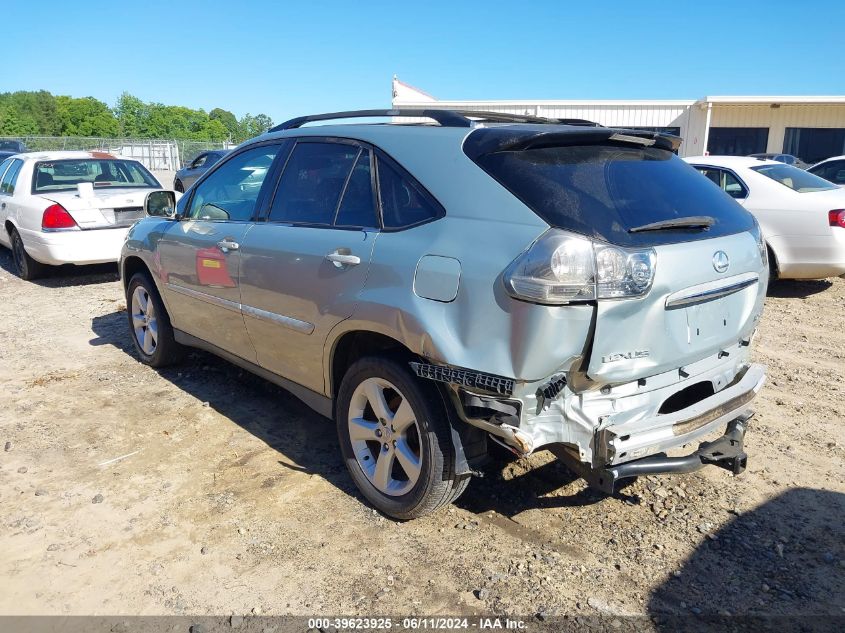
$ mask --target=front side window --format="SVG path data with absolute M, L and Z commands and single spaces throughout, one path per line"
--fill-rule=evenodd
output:
M 0 193 L 13 195 L 18 174 L 23 165 L 23 161 L 18 159 L 13 159 L 11 164 L 2 176 L 2 180 L 0 180 Z
M 358 146 L 342 143 L 320 142 L 298 142 L 292 151 L 279 182 L 271 208 L 269 220 L 275 222 L 329 225 L 333 223 L 343 191 L 360 151 Z
M 832 183 L 811 173 L 789 165 L 781 164 L 775 165 L 763 165 L 751 167 L 751 169 L 799 193 L 836 189 L 836 186 Z
M 404 174 L 390 162 L 379 156 L 378 165 L 379 189 L 383 223 L 385 228 L 401 228 L 416 225 L 438 217 L 443 214 L 442 209 L 418 184 Z
M 191 200 L 187 217 L 202 220 L 247 221 L 252 218 L 261 189 L 267 174 L 279 150 L 279 145 L 266 145 L 247 150 L 235 156 L 220 166 L 197 186 Z
M 73 159 L 37 162 L 34 168 L 32 193 L 40 193 L 73 190 L 81 183 L 90 183 L 96 188 L 160 188 L 159 182 L 139 162 L 130 160 L 90 158 L 92 159 Z
M 198 157 L 193 161 L 192 166 L 193 168 L 197 168 L 201 167 L 206 163 L 208 156 L 209 155 L 205 154 Z

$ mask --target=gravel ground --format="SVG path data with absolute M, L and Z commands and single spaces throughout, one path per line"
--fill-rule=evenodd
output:
M 772 286 L 753 355 L 771 369 L 746 441 L 750 469 L 739 478 L 713 467 L 688 476 L 641 478 L 611 499 L 593 493 L 544 451 L 520 462 L 499 458 L 452 508 L 414 522 L 396 524 L 363 504 L 340 461 L 333 425 L 283 391 L 210 355 L 196 352 L 182 366 L 157 372 L 138 363 L 128 338 L 124 301 L 114 267 L 61 270 L 36 284 L 12 276 L 9 252 L 0 249 L 0 494 L 0 614 L 509 614 L 527 617 L 647 614 L 657 618 L 682 614 L 845 614 L 845 483 L 843 421 L 845 417 L 845 281 L 781 282 Z

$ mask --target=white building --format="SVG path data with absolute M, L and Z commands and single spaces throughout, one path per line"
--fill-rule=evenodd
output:
M 438 100 L 422 91 L 393 78 L 392 107 L 436 108 L 501 112 L 557 118 L 577 118 L 590 120 L 608 126 L 666 131 L 681 136 L 684 140 L 679 153 L 683 156 L 701 155 L 705 153 L 739 155 L 764 152 L 794 154 L 810 164 L 831 156 L 845 154 L 845 96 L 816 96 L 704 97 L 698 100 L 540 100 L 448 101 Z

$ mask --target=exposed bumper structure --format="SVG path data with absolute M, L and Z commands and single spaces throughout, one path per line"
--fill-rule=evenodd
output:
M 689 473 L 700 469 L 707 465 L 715 465 L 726 469 L 737 475 L 743 472 L 747 465 L 747 456 L 743 449 L 745 432 L 753 413 L 749 411 L 729 422 L 725 434 L 717 440 L 701 443 L 696 451 L 689 455 L 678 457 L 670 457 L 664 454 L 660 454 L 606 468 L 590 469 L 580 462 L 573 460 L 571 454 L 565 451 L 556 451 L 557 455 L 580 475 L 593 487 L 607 494 L 614 494 L 618 480 L 644 475 Z

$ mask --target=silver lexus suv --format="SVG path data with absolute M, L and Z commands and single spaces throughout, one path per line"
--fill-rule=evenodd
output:
M 710 463 L 740 474 L 746 465 L 743 441 L 753 399 L 764 383 L 764 367 L 749 362 L 749 348 L 760 317 L 768 277 L 765 245 L 753 217 L 674 154 L 681 139 L 650 132 L 606 128 L 583 121 L 435 110 L 375 110 L 300 117 L 232 150 L 179 198 L 172 191 L 148 194 L 145 217 L 130 229 L 119 264 L 126 292 L 129 326 L 140 360 L 156 368 L 178 360 L 187 346 L 206 349 L 289 390 L 319 413 L 336 421 L 341 454 L 360 492 L 381 512 L 400 519 L 417 518 L 457 499 L 484 461 L 491 440 L 522 456 L 547 448 L 594 487 L 612 495 L 619 480 L 645 474 L 690 472 Z M 394 117 L 393 124 L 336 122 L 366 116 Z

